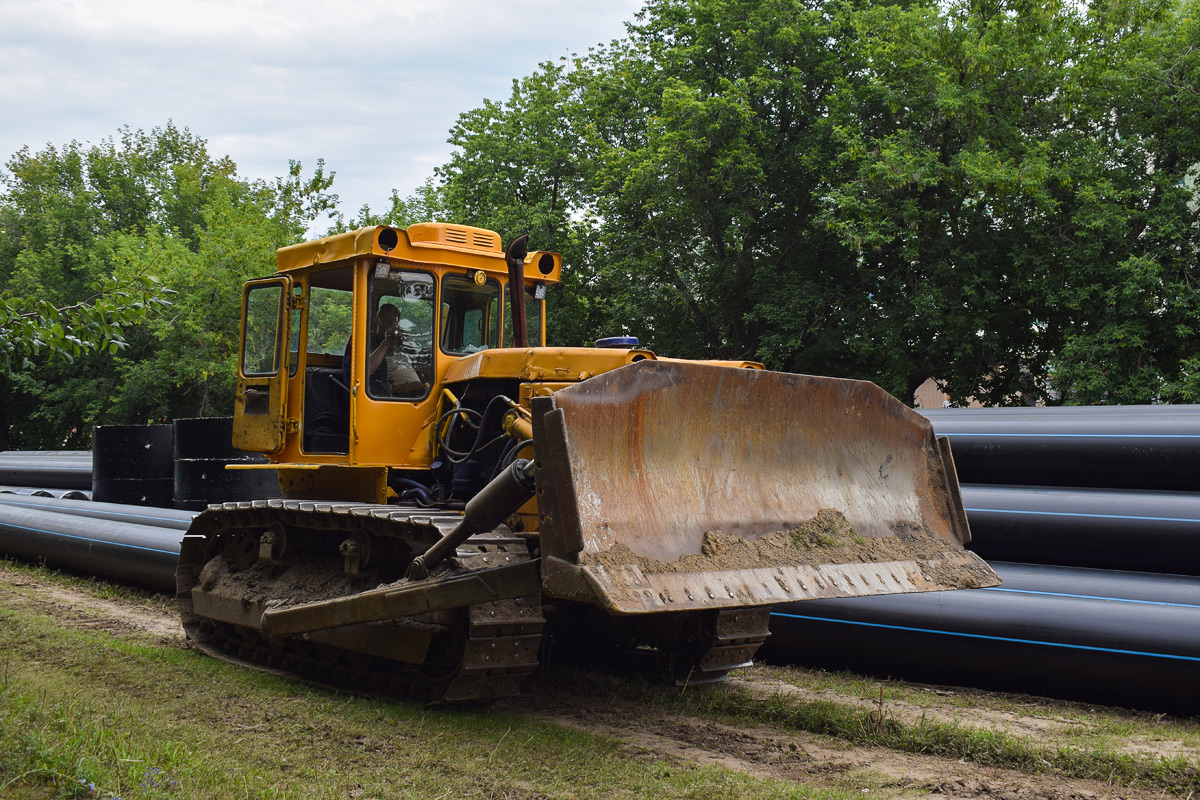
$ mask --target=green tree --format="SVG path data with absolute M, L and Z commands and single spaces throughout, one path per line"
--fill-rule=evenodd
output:
M 460 148 L 441 172 L 450 202 L 478 225 L 499 224 L 514 233 L 528 230 L 564 252 L 566 265 L 557 329 L 567 329 L 569 343 L 583 343 L 596 336 L 626 331 L 670 355 L 765 359 L 790 369 L 823 362 L 840 348 L 824 345 L 848 304 L 833 301 L 841 296 L 838 263 L 848 262 L 833 236 L 813 224 L 821 166 L 833 158 L 830 133 L 821 126 L 823 102 L 840 72 L 841 24 L 824 9 L 780 2 L 663 0 L 649 4 L 625 39 L 560 64 L 546 64 L 534 75 L 516 83 L 508 103 L 491 103 L 461 116 L 450 140 Z
M 449 142 L 457 147 L 449 162 L 437 171 L 443 219 L 498 231 L 505 243 L 528 232 L 532 248 L 561 252 L 568 267 L 550 295 L 548 329 L 552 345 L 588 345 L 598 334 L 619 332 L 595 297 L 606 293 L 597 265 L 595 227 L 588 175 L 577 125 L 586 115 L 580 104 L 580 59 L 564 59 L 556 63 L 543 63 L 535 74 L 514 82 L 507 102 L 486 101 L 482 107 L 463 113 L 450 133 Z
M 804 5 L 784 0 L 662 0 L 650 3 L 628 39 L 593 58 L 595 77 L 585 89 L 583 106 L 602 110 L 586 129 L 590 163 L 597 164 L 593 185 L 598 215 L 604 222 L 599 250 L 619 292 L 617 298 L 640 336 L 667 353 L 698 357 L 763 359 L 776 368 L 844 373 L 850 368 L 840 345 L 843 318 L 859 314 L 848 254 L 816 220 L 819 191 L 836 152 L 824 118 L 829 96 L 841 76 L 848 31 L 839 4 Z
M 1176 10 L 1167 5 L 1134 2 L 1090 7 L 1016 0 L 962 0 L 951 4 L 871 9 L 857 16 L 864 43 L 853 66 L 870 79 L 839 91 L 830 109 L 848 176 L 825 196 L 827 222 L 858 255 L 857 268 L 870 276 L 872 304 L 860 336 L 868 357 L 884 364 L 888 388 L 904 397 L 927 376 L 941 377 L 952 396 L 1003 404 L 1043 399 L 1071 402 L 1148 402 L 1162 397 L 1163 365 L 1177 371 L 1179 352 L 1189 349 L 1186 318 L 1195 305 L 1195 289 L 1185 286 L 1195 269 L 1196 220 L 1183 191 L 1169 189 L 1196 158 L 1195 146 L 1171 126 L 1199 118 L 1177 101 L 1156 115 L 1150 90 L 1168 62 L 1178 74 L 1189 49 L 1178 35 Z
M 1200 50 L 1200 2 L 1154 4 L 1099 1 L 1091 5 L 1081 61 L 1076 132 L 1069 144 L 1096 166 L 1079 182 L 1064 229 L 1063 251 L 1069 271 L 1052 296 L 1061 318 L 1061 343 L 1050 362 L 1054 387 L 1072 403 L 1197 402 L 1200 398 L 1200 283 L 1200 200 L 1196 180 L 1200 166 Z
M 148 132 L 123 130 L 118 138 L 87 146 L 74 142 L 60 148 L 49 146 L 35 154 L 24 148 L 8 162 L 0 200 L 0 301 L 17 309 L 82 309 L 84 328 L 110 349 L 117 342 L 118 354 L 100 359 L 62 333 L 73 361 L 51 360 L 0 377 L 0 447 L 86 446 L 92 426 L 231 412 L 241 284 L 246 278 L 274 272 L 274 248 L 298 241 L 317 215 L 331 210 L 337 197 L 327 194 L 333 178 L 320 163 L 310 177 L 293 161 L 286 176 L 270 182 L 241 179 L 229 159 L 212 159 L 203 140 L 170 124 Z M 144 313 L 160 305 L 151 291 L 158 286 L 174 291 L 167 313 Z M 53 319 L 32 326 L 57 334 Z M 127 346 L 120 350 L 117 326 Z M 161 283 L 143 283 L 155 275 Z
M 1200 384 L 1195 348 L 1197 223 L 1195 176 L 1197 154 L 1197 0 L 1098 0 L 1089 6 L 1021 0 L 829 0 L 804 5 L 780 0 L 651 0 L 623 39 L 515 82 L 512 98 L 463 114 L 451 137 L 459 151 L 440 172 L 448 206 L 461 220 L 514 233 L 540 227 L 569 256 L 567 274 L 583 277 L 563 293 L 574 344 L 621 326 L 669 355 L 759 359 L 776 368 L 873 379 L 903 398 L 930 375 L 942 379 L 951 395 L 994 403 L 1133 401 L 1197 398 Z
M 872 302 L 860 328 L 863 356 L 879 364 L 891 392 L 907 397 L 928 376 L 943 378 L 952 396 L 1002 404 L 1045 393 L 1046 362 L 1053 351 L 1046 296 L 1056 274 L 1054 231 L 1062 201 L 1080 168 L 1061 136 L 1072 108 L 1062 90 L 1080 50 L 1072 31 L 1080 23 L 1074 6 L 986 0 L 965 0 L 944 5 L 918 4 L 904 9 L 877 7 L 856 15 L 863 45 L 854 55 L 867 80 L 842 88 L 831 105 L 831 121 L 839 141 L 844 178 L 823 197 L 828 223 L 856 253 L 855 269 L 866 277 Z

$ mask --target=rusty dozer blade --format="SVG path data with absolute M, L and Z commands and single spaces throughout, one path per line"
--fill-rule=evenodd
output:
M 970 538 L 948 444 L 937 440 L 928 421 L 870 382 L 647 359 L 533 400 L 544 590 L 550 596 L 600 605 L 617 614 L 765 605 L 797 600 L 992 586 L 1001 581 L 985 562 L 962 547 Z

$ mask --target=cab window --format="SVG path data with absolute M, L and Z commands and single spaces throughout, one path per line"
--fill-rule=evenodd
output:
M 303 416 L 303 453 L 349 453 L 351 364 L 345 354 L 349 350 L 354 324 L 354 270 L 347 265 L 309 273 L 306 309 L 305 372 Z
M 533 287 L 525 287 L 525 299 L 527 338 L 529 346 L 533 347 L 542 346 L 542 309 L 543 301 L 535 299 Z M 504 347 L 511 347 L 513 339 L 512 306 L 506 289 L 504 296 L 505 301 Z
M 433 340 L 435 284 L 432 274 L 418 271 L 381 267 L 377 267 L 368 282 L 368 312 L 367 329 L 369 333 L 366 351 L 367 394 L 374 399 L 411 401 L 421 399 L 428 394 L 433 372 Z
M 291 328 L 289 336 L 289 376 L 295 376 L 299 367 L 301 324 L 303 315 L 299 313 L 291 313 Z M 303 285 L 297 284 L 292 287 L 293 308 L 303 305 L 304 291 Z
M 490 279 L 481 284 L 462 276 L 451 275 L 444 279 L 442 297 L 442 328 L 439 345 L 444 352 L 457 355 L 468 354 L 495 347 L 499 345 L 499 282 Z
M 310 292 L 308 310 L 307 353 L 342 356 L 353 327 L 353 282 L 352 270 L 347 267 L 315 272 L 310 279 Z
M 282 340 L 281 319 L 283 315 L 283 284 L 274 282 L 252 287 L 246 292 L 243 331 L 241 370 L 244 376 L 269 376 L 278 374 L 283 346 Z

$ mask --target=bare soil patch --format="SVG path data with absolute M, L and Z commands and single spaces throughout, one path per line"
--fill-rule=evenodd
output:
M 720 766 L 760 776 L 849 789 L 872 786 L 888 789 L 897 797 L 994 798 L 1001 800 L 1079 800 L 1094 798 L 1145 800 L 1167 796 L 1160 790 L 1118 786 L 1098 781 L 1071 778 L 1047 773 L 1031 774 L 1017 770 L 985 767 L 960 760 L 904 753 L 882 748 L 853 746 L 832 738 L 771 727 L 735 728 L 703 718 L 682 716 L 617 701 L 598 706 L 592 703 L 581 704 L 572 697 L 557 694 L 525 702 L 539 707 L 529 712 L 555 722 L 615 737 L 640 750 L 695 763 Z
M 65 624 L 81 629 L 106 631 L 117 635 L 132 633 L 149 634 L 155 641 L 184 646 L 186 639 L 173 602 L 165 597 L 157 601 L 141 603 L 130 600 L 119 600 L 98 597 L 83 589 L 73 589 L 40 580 L 26 573 L 0 568 L 0 597 L 9 606 L 16 604 L 53 615 Z

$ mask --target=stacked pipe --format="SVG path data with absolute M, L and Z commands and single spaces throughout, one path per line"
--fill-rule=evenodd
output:
M 1085 487 L 1130 490 L 1200 491 L 1200 405 L 1177 406 L 1112 406 L 992 409 L 946 409 L 922 411 L 939 436 L 949 436 L 962 483 Z
M 169 592 L 175 591 L 175 573 L 180 541 L 194 514 L 190 512 L 123 504 L 66 500 L 3 493 L 0 497 L 0 552 L 11 556 L 50 563 L 56 567 Z
M 1200 405 L 935 410 L 923 412 L 939 435 L 950 439 L 973 537 L 972 548 L 985 558 L 1036 563 L 1200 575 Z
M 56 489 L 25 486 L 0 486 L 0 494 L 14 494 L 50 498 L 56 498 L 72 500 L 90 500 L 90 492 L 73 489 Z
M 178 420 L 174 425 L 96 427 L 93 451 L 10 451 L 0 454 L 0 466 L 12 462 L 12 471 L 1 474 L 30 482 L 33 486 L 0 487 L 0 553 L 49 563 L 56 567 L 174 592 L 179 542 L 194 517 L 207 503 L 257 499 L 279 495 L 274 471 L 224 469 L 228 463 L 264 461 L 232 449 L 232 418 Z M 69 464 L 65 474 L 76 484 L 93 488 L 93 503 L 81 491 L 40 488 L 67 480 L 54 478 Z
M 1200 694 L 1191 690 L 1200 678 L 1200 577 L 1200 537 L 1200 406 L 1143 406 L 1115 407 L 939 410 L 925 412 L 938 434 L 950 437 L 973 539 L 970 547 L 993 563 L 1005 583 L 996 589 L 809 602 L 777 607 L 772 616 L 772 638 L 761 652 L 765 658 L 916 680 L 1024 691 L 1188 714 L 1200 713 Z
M 174 508 L 200 510 L 210 503 L 241 501 L 279 497 L 278 474 L 273 470 L 251 469 L 226 469 L 231 465 L 238 467 L 266 463 L 265 457 L 233 448 L 233 419 L 229 417 L 175 419 L 174 426 Z
M 1107 569 L 1120 569 L 1200 576 L 1200 493 L 1028 486 L 963 485 L 963 497 L 973 538 L 971 548 L 987 559 Z
M 1004 582 L 999 588 L 800 602 L 776 607 L 771 616 L 772 635 L 759 653 L 764 659 L 924 682 L 1023 692 L 1183 714 L 1200 713 L 1200 578 L 1066 567 L 990 562 Z
M 0 483 L 5 485 L 0 490 L 37 489 L 90 490 L 92 486 L 92 455 L 90 451 L 20 451 L 9 450 L 0 452 Z
M 173 445 L 173 427 L 169 425 L 120 425 L 116 426 L 98 426 L 93 429 L 92 492 L 95 501 L 160 507 L 170 507 L 173 497 L 174 480 Z

